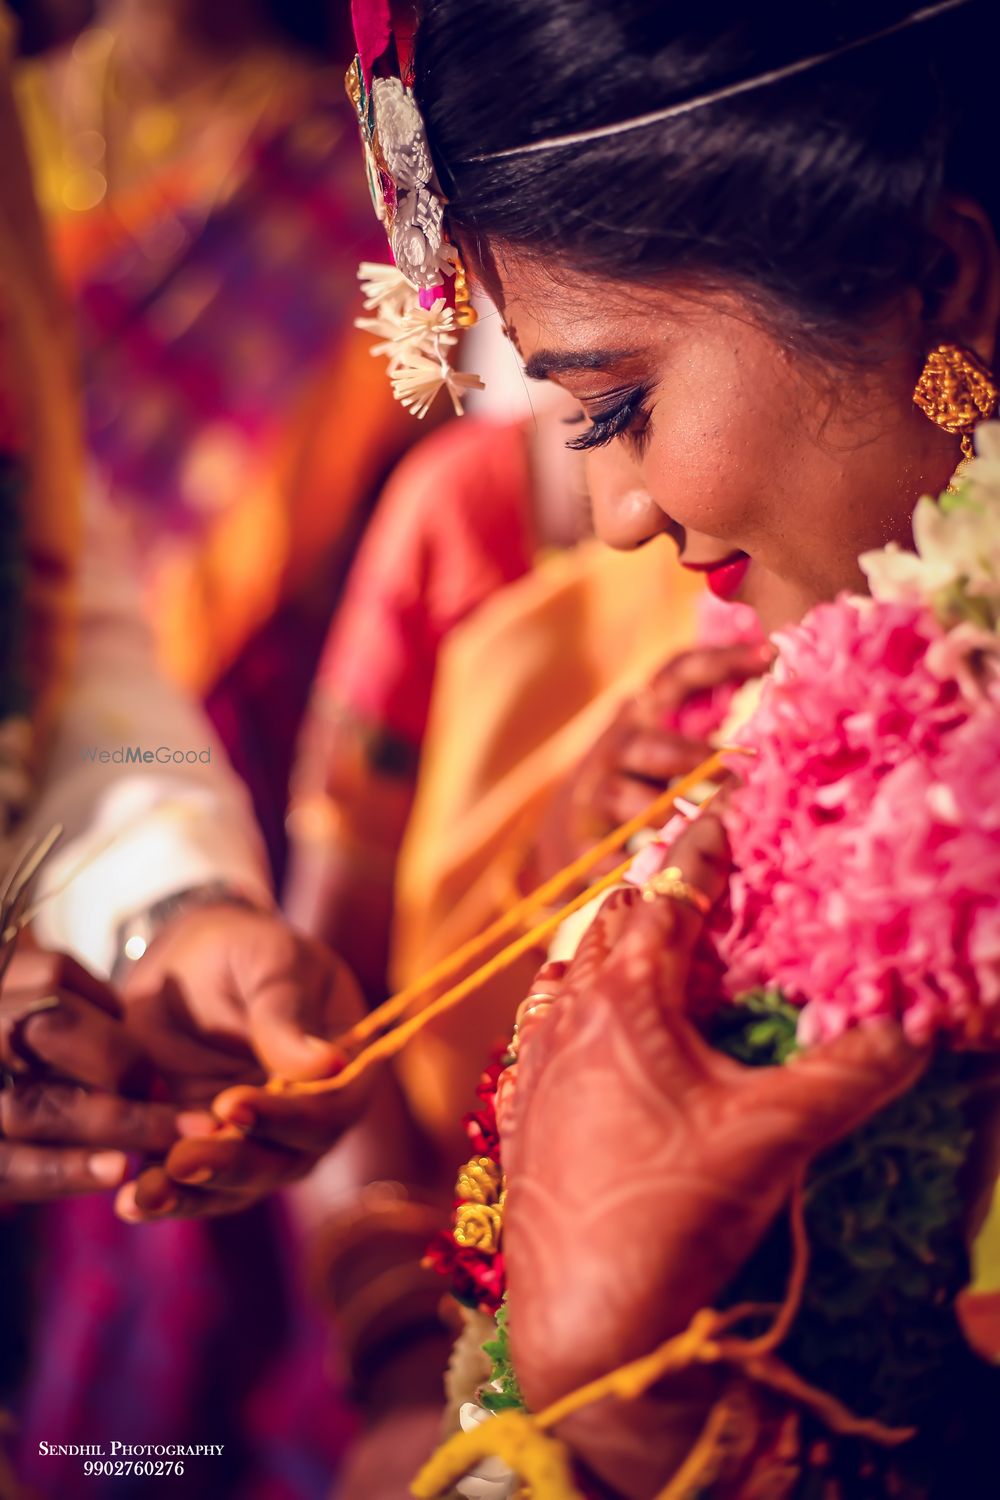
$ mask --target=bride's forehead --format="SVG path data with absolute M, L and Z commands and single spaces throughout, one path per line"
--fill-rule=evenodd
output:
M 640 315 L 635 302 L 612 296 L 603 296 L 597 283 L 569 285 L 558 279 L 545 283 L 535 276 L 513 277 L 504 283 L 500 312 L 505 332 L 525 361 L 544 353 L 546 366 L 554 362 L 548 357 L 554 350 L 566 355 L 565 367 L 582 368 L 593 367 L 593 355 L 600 353 L 605 364 L 614 356 L 634 353 L 654 339 L 660 322 L 648 302 Z

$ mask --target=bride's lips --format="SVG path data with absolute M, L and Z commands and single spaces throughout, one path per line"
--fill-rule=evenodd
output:
M 690 570 L 704 573 L 708 587 L 713 594 L 724 600 L 731 600 L 737 596 L 745 579 L 751 560 L 747 554 L 738 550 L 724 558 L 706 563 L 683 562 L 683 566 Z

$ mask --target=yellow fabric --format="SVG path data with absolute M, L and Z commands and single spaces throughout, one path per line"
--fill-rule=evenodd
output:
M 990 1294 L 1000 1293 L 1000 1186 L 995 1190 L 990 1210 L 973 1247 L 973 1275 L 972 1290 L 977 1293 Z
M 525 847 L 547 796 L 599 735 L 623 699 L 644 685 L 655 668 L 691 642 L 700 580 L 678 566 L 671 545 L 662 539 L 632 554 L 613 553 L 596 542 L 542 560 L 533 573 L 498 593 L 447 638 L 440 658 L 417 795 L 399 865 L 392 979 L 397 989 L 411 982 L 494 920 L 507 902 L 512 851 Z M 508 1039 L 515 1010 L 537 965 L 537 953 L 530 953 L 481 991 L 475 1005 L 453 1011 L 412 1041 L 397 1065 L 416 1117 L 450 1150 L 460 1149 L 458 1121 L 471 1105 L 473 1085 L 492 1045 Z
M 75 566 L 80 543 L 79 491 L 81 451 L 78 401 L 69 314 L 58 291 L 35 198 L 12 87 L 9 14 L 0 2 L 0 268 L 0 341 L 4 398 L 13 400 L 26 445 L 29 485 L 24 512 L 28 566 L 25 597 L 27 666 L 36 726 L 50 726 L 72 665 L 75 609 Z
M 340 1091 L 368 1069 L 401 1052 L 416 1037 L 435 1025 L 438 1018 L 486 990 L 492 980 L 513 968 L 520 956 L 544 950 L 569 917 L 576 916 L 622 882 L 633 862 L 633 854 L 561 906 L 552 907 L 611 853 L 626 848 L 631 838 L 647 828 L 658 828 L 670 817 L 675 804 L 724 770 L 725 750 L 715 752 L 653 800 L 646 809 L 616 829 L 499 917 L 479 938 L 464 946 L 417 982 L 388 999 L 334 1040 L 345 1063 L 335 1074 L 314 1079 L 270 1078 L 268 1086 L 273 1092 L 298 1096 Z M 466 977 L 435 998 L 427 999 L 450 975 L 460 972 L 503 941 L 504 946 Z M 510 942 L 506 940 L 520 928 L 526 928 Z

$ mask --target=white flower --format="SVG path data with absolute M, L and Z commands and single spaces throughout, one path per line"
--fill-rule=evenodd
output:
M 444 298 L 437 298 L 428 310 L 418 303 L 406 311 L 400 320 L 399 332 L 394 336 L 397 343 L 417 347 L 425 351 L 453 346 L 457 341 L 457 336 L 453 309 L 448 306 Z
M 967 488 L 973 498 L 984 503 L 1000 505 L 1000 421 L 982 422 L 977 428 L 974 437 L 976 456 L 964 466 L 961 472 L 961 484 Z
M 372 88 L 376 135 L 387 169 L 398 188 L 410 189 L 428 184 L 432 180 L 433 170 L 424 125 L 412 91 L 397 78 L 375 78 Z
M 712 745 L 723 746 L 731 744 L 758 708 L 767 677 L 749 678 L 737 689 L 732 699 L 728 713 L 722 723 L 710 738 Z M 693 801 L 700 802 L 717 789 L 714 783 L 702 783 L 702 787 L 694 790 L 690 795 Z
M 423 418 L 439 391 L 446 389 L 451 398 L 455 415 L 463 415 L 462 394 L 471 389 L 482 389 L 483 383 L 479 377 L 452 369 L 443 356 L 437 359 L 418 353 L 410 357 L 408 350 L 404 352 L 389 366 L 393 392 L 397 399 L 416 416 Z
M 518 1482 L 517 1475 L 499 1458 L 491 1457 L 485 1459 L 455 1485 L 456 1492 L 467 1500 L 510 1500 L 516 1490 Z M 473 1402 L 465 1402 L 460 1409 L 459 1419 L 462 1430 L 469 1431 L 494 1417 L 493 1413 Z
M 917 551 L 910 551 L 891 541 L 885 548 L 862 554 L 858 562 L 868 578 L 870 591 L 873 597 L 883 602 L 928 602 L 942 590 L 949 588 L 957 580 L 956 561 L 943 538 L 938 537 L 936 523 L 941 517 L 937 502 L 924 495 L 918 502 L 913 514 L 913 534 Z
M 412 286 L 396 265 L 380 263 L 362 262 L 357 273 L 362 289 L 364 300 L 363 305 L 366 310 L 402 314 L 413 305 L 419 305 Z
M 400 339 L 404 336 L 407 327 L 405 317 L 391 309 L 374 317 L 354 319 L 354 327 L 382 341 L 373 345 L 370 351 L 372 355 L 386 357 L 392 360 L 398 357 Z
M 1000 423 L 981 424 L 976 433 L 977 456 L 962 475 L 958 494 L 945 495 L 939 502 L 923 495 L 913 513 L 914 551 L 906 551 L 893 542 L 880 550 L 863 554 L 859 561 L 868 578 L 871 595 L 882 602 L 928 603 L 944 625 L 952 625 L 966 619 L 991 630 L 1000 626 Z
M 453 1346 L 445 1376 L 445 1387 L 448 1405 L 446 1419 L 449 1428 L 456 1431 L 459 1424 L 458 1414 L 464 1404 L 474 1402 L 477 1394 L 490 1378 L 492 1362 L 483 1347 L 486 1342 L 496 1337 L 496 1324 L 493 1315 L 459 1305 L 462 1322 L 461 1330 Z

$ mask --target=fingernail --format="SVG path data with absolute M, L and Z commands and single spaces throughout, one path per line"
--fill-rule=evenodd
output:
M 777 649 L 772 642 L 768 641 L 759 645 L 756 649 L 755 654 L 761 662 L 767 664 L 773 661 L 778 655 Z
M 115 1213 L 121 1219 L 127 1222 L 136 1223 L 141 1221 L 142 1215 L 136 1204 L 136 1187 L 134 1181 L 124 1185 L 116 1196 L 115 1203 Z
M 196 1186 L 205 1184 L 213 1178 L 215 1174 L 213 1167 L 205 1165 L 180 1172 L 172 1172 L 175 1178 L 186 1185 Z
M 238 1101 L 223 1108 L 221 1112 L 226 1122 L 248 1130 L 257 1123 L 257 1113 L 248 1103 Z
M 203 1138 L 213 1135 L 218 1128 L 219 1122 L 215 1116 L 207 1112 L 197 1111 L 183 1111 L 176 1116 L 177 1133 L 183 1138 Z
M 329 1038 L 323 1038 L 313 1034 L 305 1034 L 303 1040 L 311 1049 L 316 1050 L 322 1049 L 325 1053 L 329 1051 L 333 1040 Z
M 171 1213 L 177 1208 L 179 1200 L 176 1195 L 170 1194 L 164 1200 L 147 1210 L 148 1213 L 157 1216 L 161 1216 Z
M 127 1169 L 127 1158 L 124 1153 L 116 1151 L 97 1152 L 89 1158 L 88 1167 L 90 1174 L 99 1182 L 110 1187 L 121 1183 Z

